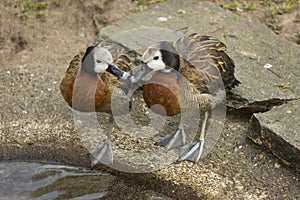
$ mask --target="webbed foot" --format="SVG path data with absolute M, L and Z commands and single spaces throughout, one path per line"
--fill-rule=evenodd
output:
M 204 142 L 204 140 L 201 140 L 194 142 L 190 144 L 187 144 L 179 148 L 180 152 L 180 159 L 179 157 L 178 161 L 188 160 L 192 162 L 197 163 L 199 160 L 203 152 Z
M 113 154 L 111 145 L 111 141 L 109 139 L 105 139 L 103 144 L 98 147 L 97 147 L 90 152 L 90 154 L 92 158 L 92 166 L 94 166 L 99 163 L 103 163 L 104 164 L 109 165 L 113 163 Z
M 155 143 L 155 145 L 157 145 L 165 147 L 165 151 L 171 150 L 171 149 L 183 146 L 185 143 L 186 135 L 183 128 L 178 128 L 178 129 L 167 135 L 162 138 Z

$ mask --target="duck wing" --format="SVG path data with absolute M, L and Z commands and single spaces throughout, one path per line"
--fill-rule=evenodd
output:
M 68 67 L 64 76 L 61 81 L 60 86 L 60 90 L 62 95 L 67 103 L 71 106 L 72 104 L 72 100 L 73 88 L 74 84 L 77 74 L 81 67 L 82 60 L 84 57 L 86 52 L 82 51 L 72 59 Z
M 222 88 L 230 89 L 239 84 L 240 82 L 235 78 L 234 74 L 234 70 L 235 66 L 233 61 L 225 52 L 227 48 L 224 43 L 212 37 L 200 35 L 195 33 L 183 37 L 172 43 L 174 47 L 180 56 L 180 65 L 179 72 L 183 74 L 189 81 L 194 87 L 203 93 L 213 93 Z

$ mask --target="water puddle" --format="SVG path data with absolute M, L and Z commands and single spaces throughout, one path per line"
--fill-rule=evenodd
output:
M 104 197 L 107 193 L 108 188 L 115 179 L 115 177 L 98 171 L 93 171 L 77 167 L 64 166 L 60 165 L 51 165 L 38 163 L 22 162 L 0 162 L 0 196 L 1 200 L 20 199 L 36 199 L 40 200 L 47 199 L 64 199 L 83 200 L 98 199 Z

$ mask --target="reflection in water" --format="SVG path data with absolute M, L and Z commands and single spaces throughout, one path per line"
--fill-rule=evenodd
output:
M 84 200 L 101 198 L 101 197 L 105 196 L 107 188 L 114 182 L 115 177 L 109 175 L 80 168 L 56 165 L 46 165 L 38 163 L 16 162 L 0 162 L 0 199 L 52 199 L 68 199 L 72 198 L 76 200 L 84 199 Z

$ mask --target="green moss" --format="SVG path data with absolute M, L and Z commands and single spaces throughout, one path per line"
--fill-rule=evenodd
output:
M 136 0 L 137 7 L 135 7 L 129 10 L 131 11 L 128 12 L 133 13 L 135 13 L 140 12 L 146 10 L 148 6 L 155 4 L 164 2 L 166 0 Z
M 25 13 L 29 12 L 38 11 L 46 9 L 49 3 L 48 1 L 43 1 L 27 0 L 23 0 L 22 3 L 24 4 L 23 8 L 23 12 Z
M 269 7 L 271 5 L 272 1 L 268 0 L 262 0 L 260 3 L 261 5 L 265 7 Z
M 232 11 L 236 11 L 238 9 L 239 5 L 237 1 L 232 2 L 234 3 L 223 5 L 224 8 Z
M 239 10 L 239 9 L 243 11 L 254 10 L 256 9 L 256 4 L 254 2 L 250 1 L 244 1 L 234 0 L 232 3 L 226 4 L 222 6 L 226 9 L 232 10 L 230 11 L 235 11 Z
M 139 5 L 145 5 L 146 0 L 136 0 L 136 3 Z
M 252 2 L 244 1 L 243 2 L 243 9 L 246 10 L 255 10 L 256 8 L 256 4 Z
M 270 10 L 273 16 L 278 15 L 276 14 L 290 13 L 292 11 L 298 6 L 297 3 L 288 1 L 280 3 L 276 4 L 273 4 L 270 8 Z
M 44 11 L 48 8 L 49 4 L 49 1 L 47 0 L 11 0 L 11 3 L 14 4 L 18 4 L 22 9 L 22 13 L 20 17 L 22 20 L 23 21 L 26 23 L 31 16 L 34 16 L 44 21 L 46 16 L 46 15 Z M 62 3 L 65 1 L 59 0 L 57 0 L 57 2 Z
M 277 23 L 271 23 L 271 22 L 267 24 L 268 27 L 272 29 L 275 33 L 279 34 L 279 33 L 282 28 L 282 26 L 275 24 Z
M 259 1 L 245 0 L 235 0 L 227 1 L 226 0 L 227 4 L 224 4 L 224 2 L 216 0 L 212 1 L 222 6 L 226 9 L 233 11 L 237 11 L 239 10 L 244 11 L 255 10 L 259 4 L 269 10 L 272 15 L 275 16 L 279 14 L 288 13 L 293 11 L 298 7 L 300 7 L 300 0 L 263 0 Z
M 183 9 L 178 9 L 177 13 L 179 14 L 183 14 L 181 15 L 186 14 L 186 11 Z
M 140 6 L 132 8 L 129 10 L 129 13 L 135 13 L 144 11 L 146 8 L 145 6 Z
M 65 0 L 57 0 L 57 4 L 60 5 L 64 4 L 65 2 Z
M 39 11 L 36 15 L 36 18 L 42 20 L 44 23 L 47 19 L 47 15 L 48 17 L 47 12 L 43 11 Z
M 274 84 L 275 87 L 278 87 L 284 89 L 296 89 L 296 86 L 290 84 L 292 83 L 288 82 L 286 83 Z
M 268 0 L 262 0 L 261 3 L 262 6 L 267 7 L 268 7 L 268 9 L 271 13 L 274 18 L 277 14 L 289 13 L 300 7 L 300 0 L 272 0 L 274 1 Z
M 29 20 L 29 15 L 27 13 L 23 13 L 20 18 L 21 18 L 22 21 L 27 22 L 28 18 Z
M 166 0 L 136 0 L 136 3 L 139 5 L 149 5 L 153 4 L 160 3 L 164 2 Z

